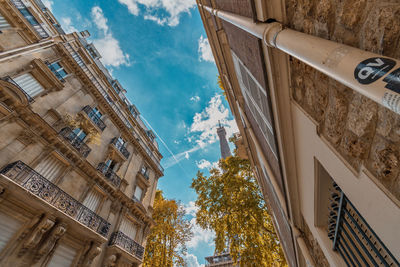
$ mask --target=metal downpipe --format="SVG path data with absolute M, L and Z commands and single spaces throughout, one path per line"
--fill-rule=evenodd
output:
M 314 68 L 359 93 L 399 114 L 400 114 L 400 61 L 392 58 L 386 57 L 332 41 L 310 35 L 286 28 L 278 22 L 266 23 L 255 22 L 251 19 L 228 12 L 214 9 L 199 4 L 200 7 L 223 20 L 232 24 L 260 39 L 268 46 L 276 48 Z

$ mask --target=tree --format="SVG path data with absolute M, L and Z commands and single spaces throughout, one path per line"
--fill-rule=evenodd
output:
M 217 253 L 222 253 L 229 243 L 230 255 L 236 263 L 240 260 L 240 266 L 287 266 L 281 247 L 265 202 L 255 179 L 248 160 L 241 159 L 235 155 L 226 159 L 221 159 L 219 163 L 220 169 L 211 169 L 209 178 L 199 171 L 194 179 L 191 186 L 196 192 L 198 196 L 195 204 L 199 209 L 196 214 L 196 221 L 202 228 L 213 230 L 216 235 L 215 241 Z
M 147 239 L 147 241 L 144 258 L 144 267 L 163 266 L 163 267 L 184 266 L 185 262 L 182 256 L 186 254 L 187 249 L 185 243 L 190 240 L 193 235 L 191 231 L 191 227 L 190 222 L 185 219 L 185 212 L 182 206 L 174 200 L 169 200 L 164 198 L 161 191 L 157 189 L 154 205 L 153 219 L 156 224 L 152 229 Z

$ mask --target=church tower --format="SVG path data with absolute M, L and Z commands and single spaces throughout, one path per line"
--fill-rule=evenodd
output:
M 221 158 L 226 159 L 227 157 L 231 156 L 231 152 L 226 138 L 226 131 L 224 127 L 222 126 L 220 122 L 219 123 L 219 127 L 217 128 L 217 132 L 220 142 L 220 144 Z

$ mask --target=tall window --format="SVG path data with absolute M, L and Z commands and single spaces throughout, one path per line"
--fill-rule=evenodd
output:
M 94 212 L 96 212 L 96 211 L 100 204 L 102 199 L 102 194 L 98 191 L 96 189 L 92 189 L 88 194 L 82 204 Z
M 1 15 L 0 16 L 0 30 L 11 28 L 11 26 L 5 18 Z
M 24 91 L 31 97 L 34 97 L 39 94 L 45 90 L 43 86 L 29 73 L 26 73 L 19 76 L 13 78 L 13 79 L 22 89 Z
M 27 8 L 22 8 L 18 10 L 22 13 L 22 14 L 28 21 L 31 25 L 39 25 L 38 21 L 35 18 Z
M 149 169 L 146 165 L 142 165 L 141 170 L 141 174 L 143 175 L 147 178 L 149 178 Z
M 105 163 L 109 170 L 111 170 L 115 172 L 117 171 L 118 165 L 119 165 L 117 161 L 110 159 L 109 159 L 105 162 L 107 163 Z
M 57 76 L 58 79 L 61 79 L 67 76 L 67 72 L 64 69 L 59 62 L 54 62 L 56 63 L 49 64 L 49 67 L 53 73 Z
M 143 189 L 139 186 L 136 186 L 134 194 L 134 198 L 140 201 L 142 200 L 143 193 Z
M 137 231 L 137 227 L 135 223 L 134 223 L 130 220 L 128 218 L 124 217 L 121 222 L 119 230 L 133 240 L 137 239 L 136 238 Z
M 75 128 L 73 131 L 76 136 L 74 139 L 79 139 L 77 140 L 83 141 L 87 135 L 87 133 L 83 130 L 79 128 Z
M 92 114 L 90 115 L 97 116 L 99 118 L 103 117 L 102 116 L 102 112 L 101 114 L 100 110 L 96 107 L 92 109 Z

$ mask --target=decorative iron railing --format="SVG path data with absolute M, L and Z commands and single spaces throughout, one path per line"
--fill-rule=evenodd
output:
M 14 85 L 21 91 L 25 94 L 29 102 L 33 102 L 33 98 L 24 90 L 9 76 L 5 76 L 5 77 L 0 78 L 2 80 L 10 83 Z
M 119 138 L 114 138 L 111 140 L 111 144 L 115 146 L 124 156 L 127 160 L 129 158 L 130 154 L 130 152 L 126 149 L 125 144 L 121 142 L 121 141 L 117 139 Z
M 51 63 L 46 61 L 47 62 L 45 62 L 48 67 L 57 78 L 59 80 L 63 83 L 65 82 L 64 78 L 62 76 L 54 67 Z
M 13 180 L 26 190 L 35 195 L 67 215 L 89 228 L 105 237 L 106 237 L 110 228 L 110 224 L 102 218 L 58 187 L 21 161 L 17 161 L 4 167 L 0 172 L 2 174 Z
M 49 37 L 48 33 L 45 30 L 41 25 L 31 13 L 25 5 L 21 0 L 11 0 L 11 1 L 14 5 L 20 12 L 25 18 L 32 26 L 39 35 L 41 38 L 45 38 Z
M 142 246 L 120 231 L 117 231 L 112 234 L 109 242 L 109 246 L 115 245 L 120 247 L 131 254 L 134 255 L 140 259 L 143 259 L 144 250 L 143 246 Z
M 59 134 L 65 138 L 79 153 L 81 153 L 84 158 L 86 158 L 91 151 L 91 150 L 74 132 L 68 127 L 66 127 L 62 129 Z
M 121 182 L 121 178 L 112 170 L 103 162 L 100 162 L 97 168 L 98 172 L 99 171 L 115 186 L 118 188 L 120 186 Z
M 88 116 L 98 127 L 102 132 L 106 127 L 105 123 L 103 122 L 99 116 L 95 113 L 91 107 L 87 105 L 82 109 Z
M 333 242 L 333 250 L 338 251 L 347 265 L 348 266 L 400 266 L 400 264 L 375 233 L 336 183 L 333 183 L 330 199 L 330 206 L 328 230 L 328 236 Z

